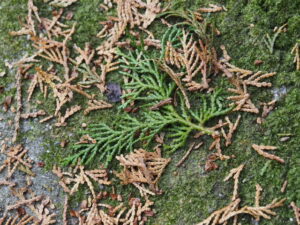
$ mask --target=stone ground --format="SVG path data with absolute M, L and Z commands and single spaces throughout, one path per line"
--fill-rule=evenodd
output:
M 11 180 L 17 184 L 16 188 L 25 187 L 26 185 L 26 180 L 28 176 L 32 183 L 30 188 L 37 195 L 49 196 L 56 208 L 54 211 L 57 215 L 58 219 L 61 217 L 63 208 L 62 203 L 62 199 L 64 199 L 64 195 L 61 188 L 58 184 L 57 178 L 51 171 L 47 172 L 44 168 L 38 165 L 41 160 L 41 154 L 46 151 L 45 147 L 43 143 L 45 137 L 41 136 L 37 136 L 29 138 L 26 138 L 26 134 L 33 130 L 38 133 L 42 130 L 46 132 L 52 127 L 47 124 L 40 125 L 37 120 L 32 122 L 28 120 L 22 122 L 22 129 L 21 131 L 24 135 L 24 139 L 22 143 L 25 148 L 29 150 L 27 154 L 29 158 L 33 161 L 33 167 L 31 171 L 35 174 L 35 176 L 31 176 L 19 170 L 16 171 L 11 179 Z M 0 143 L 6 142 L 4 143 L 11 145 L 11 142 L 9 141 L 12 137 L 14 126 L 9 124 L 9 121 L 14 121 L 14 114 L 10 113 L 6 113 L 0 112 L 0 118 L 3 118 L 0 122 Z M 0 186 L 0 218 L 6 207 L 17 202 L 17 198 L 12 195 L 9 187 L 5 186 Z M 6 169 L 0 173 L 0 180 L 5 178 L 6 174 Z M 2 164 L 5 159 L 4 155 L 0 153 L 0 164 Z M 57 224 L 59 224 L 60 219 Z

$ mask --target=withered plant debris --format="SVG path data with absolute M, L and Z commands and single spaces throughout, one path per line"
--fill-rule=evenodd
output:
M 82 46 L 72 40 L 77 24 L 66 21 L 73 17 L 73 12 L 64 9 L 79 0 L 43 0 L 50 5 L 61 8 L 54 10 L 51 18 L 42 17 L 33 0 L 28 0 L 28 13 L 19 31 L 9 33 L 14 36 L 27 35 L 35 51 L 31 56 L 25 55 L 19 61 L 7 64 L 10 68 L 15 67 L 18 71 L 16 78 L 16 108 L 12 106 L 13 96 L 6 97 L 3 104 L 6 111 L 16 112 L 14 141 L 18 135 L 20 119 L 27 119 L 46 115 L 45 111 L 37 109 L 36 112 L 22 113 L 21 79 L 32 80 L 26 92 L 27 104 L 35 101 L 35 92 L 39 90 L 45 97 L 56 100 L 48 116 L 39 121 L 43 123 L 55 117 L 57 127 L 66 126 L 69 118 L 82 109 L 84 116 L 89 116 L 90 111 L 112 108 L 112 103 L 122 102 L 120 108 L 127 112 L 123 118 L 110 126 L 106 124 L 91 125 L 73 147 L 77 151 L 66 159 L 66 164 L 71 162 L 78 165 L 67 172 L 56 166 L 52 170 L 59 178 L 59 183 L 68 195 L 73 195 L 78 191 L 80 185 L 86 185 L 92 194 L 82 203 L 80 211 L 68 210 L 68 196 L 64 202 L 63 224 L 68 224 L 68 211 L 72 217 L 77 217 L 79 225 L 114 225 L 123 224 L 127 225 L 146 224 L 147 217 L 155 215 L 151 208 L 154 203 L 148 199 L 148 195 L 162 194 L 158 186 L 158 182 L 170 159 L 162 158 L 160 149 L 164 148 L 172 152 L 185 146 L 189 137 L 193 132 L 198 132 L 193 138 L 201 138 L 197 145 L 195 140 L 176 166 L 183 164 L 193 149 L 199 148 L 203 143 L 203 136 L 209 136 L 214 140 L 208 149 L 216 151 L 209 155 L 205 165 L 205 171 L 217 170 L 216 160 L 225 160 L 235 157 L 222 154 L 222 150 L 231 144 L 233 136 L 239 124 L 241 115 L 230 117 L 229 113 L 236 111 L 259 113 L 249 90 L 272 86 L 271 82 L 264 81 L 276 73 L 255 72 L 237 67 L 229 63 L 231 58 L 223 45 L 219 46 L 223 53 L 223 58 L 219 57 L 208 33 L 220 35 L 220 31 L 205 20 L 205 13 L 227 11 L 226 7 L 210 4 L 193 12 L 179 13 L 171 11 L 160 15 L 162 24 L 167 27 L 162 39 L 157 39 L 148 28 L 159 14 L 168 8 L 162 9 L 160 0 L 104 0 L 99 7 L 105 11 L 114 8 L 117 16 L 107 16 L 107 21 L 100 21 L 101 28 L 97 36 L 101 42 L 97 48 L 93 48 L 93 43 L 86 43 Z M 234 189 L 231 203 L 222 209 L 216 211 L 201 224 L 237 224 L 240 214 L 247 214 L 254 217 L 257 221 L 262 217 L 267 219 L 276 214 L 272 209 L 281 206 L 284 200 L 273 202 L 265 206 L 259 205 L 262 188 L 256 185 L 255 206 L 240 207 L 241 200 L 238 195 L 239 177 L 244 165 L 231 170 L 225 181 L 234 178 Z M 11 190 L 21 201 L 7 207 L 7 211 L 18 210 L 19 216 L 5 216 L 0 219 L 0 224 L 55 224 L 55 215 L 49 211 L 52 206 L 49 198 L 37 196 L 27 188 Z M 124 202 L 113 193 L 114 199 L 119 199 L 119 205 L 109 205 L 101 201 L 107 193 L 96 194 L 94 184 L 109 185 L 108 171 L 102 168 L 87 170 L 82 164 L 89 163 L 98 155 L 107 168 L 116 155 L 123 170 L 116 174 L 124 184 L 133 184 L 145 199 L 131 198 L 129 202 Z M 1 151 L 8 157 L 0 168 L 0 172 L 7 168 L 6 180 L 0 180 L 0 185 L 15 186 L 14 182 L 9 180 L 17 168 L 29 174 L 32 163 L 26 156 L 27 151 L 20 145 Z M 229 106 L 222 92 L 215 85 L 220 73 L 233 86 L 226 91 L 233 95 L 226 98 L 231 102 Z M 252 146 L 262 156 L 284 163 L 282 159 L 264 151 L 275 149 L 271 146 Z M 271 53 L 277 36 L 286 29 L 284 25 L 275 31 L 274 38 L 265 39 Z M 107 83 L 107 75 L 119 74 L 124 82 L 120 85 L 116 83 Z M 297 43 L 290 53 L 295 55 L 296 70 L 300 70 L 299 47 Z M 134 150 L 137 143 L 148 149 L 154 138 L 157 143 L 154 153 L 142 149 Z M 266 117 L 275 105 L 271 102 L 263 104 L 262 118 Z M 194 92 L 200 93 L 202 98 L 197 104 L 192 101 Z M 161 54 L 156 58 L 150 57 L 153 50 Z M 169 20 L 169 16 L 178 17 L 179 23 Z M 216 118 L 220 121 L 216 124 L 206 124 Z M 77 95 L 85 100 L 77 103 Z M 32 214 L 28 215 L 24 208 L 32 210 Z M 47 69 L 42 61 L 48 61 Z M 104 94 L 108 102 L 101 100 Z M 125 150 L 130 153 L 122 155 Z M 236 118 L 234 123 L 230 118 Z
M 13 97 L 12 96 L 8 96 L 6 97 L 5 98 L 3 104 L 2 102 L 4 110 L 6 113 L 10 107 L 10 105 L 11 105 L 13 101 Z
M 48 4 L 60 7 L 66 7 L 78 1 L 79 0 L 54 0 L 52 1 Z
M 191 143 L 191 144 L 189 148 L 185 154 L 182 158 L 176 165 L 178 167 L 180 167 L 187 159 L 193 150 L 200 147 L 202 144 L 203 146 L 203 142 L 199 143 L 196 147 L 195 144 L 195 142 Z
M 5 210 L 4 215 L 0 220 L 1 225 L 5 220 L 7 224 L 11 225 L 16 224 L 20 225 L 22 224 L 26 225 L 27 224 L 39 224 L 48 225 L 56 223 L 56 214 L 51 211 L 55 208 L 51 201 L 49 197 L 45 197 L 40 195 L 36 196 L 34 192 L 27 187 L 22 188 L 12 188 L 12 194 L 20 200 L 16 203 L 11 205 L 6 206 L 6 212 Z M 17 214 L 8 218 L 7 213 L 13 210 L 17 210 Z M 22 207 L 24 207 L 31 212 L 27 214 L 26 210 Z M 20 216 L 19 212 L 22 212 Z
M 88 105 L 89 107 L 88 108 L 84 110 L 84 115 L 86 115 L 90 113 L 92 111 L 103 109 L 105 109 L 112 108 L 113 106 L 113 105 L 106 102 L 102 100 L 89 100 Z
M 280 190 L 282 194 L 283 193 L 287 190 L 286 189 L 288 184 L 288 182 L 289 181 L 285 180 Z
M 21 166 L 23 166 L 29 170 L 32 168 L 32 162 L 27 156 L 28 150 L 22 147 L 24 146 L 21 145 L 16 145 L 16 146 L 8 148 L 7 147 L 3 147 L 0 154 L 4 154 L 6 157 L 6 158 L 3 163 L 0 167 L 0 172 L 2 172 L 6 167 L 7 171 L 6 174 L 6 178 L 11 178 L 17 169 Z
M 199 8 L 198 11 L 200 12 L 207 13 L 218 12 L 223 11 L 227 11 L 227 10 L 224 6 L 220 6 L 213 4 L 209 4 L 209 8 Z
M 66 120 L 72 116 L 72 115 L 81 110 L 81 106 L 78 105 L 74 106 L 73 106 L 66 110 L 66 112 L 64 116 L 60 116 L 59 114 L 58 121 L 55 125 L 56 126 L 66 126 Z
M 92 181 L 99 183 L 97 184 L 106 185 L 110 185 L 111 183 L 108 179 L 108 175 L 107 171 L 103 169 L 87 170 L 83 166 L 79 165 L 78 165 L 70 172 L 63 172 L 60 167 L 54 166 L 52 172 L 57 175 L 60 179 L 59 183 L 63 188 L 65 192 L 70 194 L 71 195 L 72 195 L 77 192 L 80 185 L 86 184 L 90 190 L 94 198 L 96 197 L 95 191 L 94 188 Z
M 238 198 L 237 194 L 238 196 L 238 190 L 239 178 L 240 174 L 244 167 L 244 165 L 243 164 L 238 167 L 231 170 L 229 174 L 224 178 L 224 181 L 228 181 L 231 178 L 235 179 L 234 180 L 234 190 L 233 192 L 232 201 L 236 200 Z
M 16 142 L 17 138 L 20 128 L 20 123 L 22 107 L 22 88 L 21 90 L 22 82 L 22 75 L 19 69 L 16 75 L 16 90 L 17 88 L 16 96 L 17 106 L 16 113 L 14 121 L 15 125 L 14 133 L 12 138 L 12 142 Z
M 70 211 L 71 216 L 76 217 L 79 225 L 96 225 L 100 224 L 107 225 L 133 225 L 137 224 L 142 225 L 146 224 L 147 218 L 154 215 L 154 213 L 151 208 L 154 203 L 148 199 L 143 203 L 141 199 L 137 198 L 130 198 L 128 202 L 120 202 L 115 206 L 103 203 L 101 203 L 101 200 L 107 198 L 108 193 L 104 193 L 100 192 L 89 204 L 87 201 L 82 202 L 80 210 L 76 211 L 74 210 Z M 113 201 L 115 199 L 111 197 Z
M 280 163 L 285 163 L 285 161 L 281 158 L 275 155 L 271 154 L 265 151 L 270 151 L 270 150 L 272 151 L 277 149 L 277 147 L 273 146 L 258 145 L 254 144 L 253 143 L 252 147 L 258 154 L 264 157 L 269 159 L 274 160 Z
M 21 114 L 21 117 L 22 119 L 35 118 L 37 117 L 46 115 L 46 112 L 43 110 L 39 110 L 39 111 L 31 113 L 29 113 Z
M 224 129 L 222 128 L 224 127 L 221 128 L 222 134 L 225 140 L 226 141 L 225 146 L 229 146 L 232 142 L 232 140 L 233 134 L 237 128 L 237 127 L 239 124 L 240 118 L 241 120 L 241 115 L 239 114 L 237 119 L 235 123 L 233 124 L 229 119 L 229 117 L 225 117 L 226 123 L 227 121 L 228 127 L 229 129 L 227 135 Z
M 115 174 L 119 177 L 123 184 L 134 184 L 139 190 L 142 196 L 148 195 L 147 189 L 142 187 L 143 184 L 148 184 L 149 188 L 152 193 L 159 193 L 160 191 L 158 187 L 158 182 L 165 168 L 171 159 L 162 158 L 160 151 L 157 148 L 156 152 L 148 152 L 143 149 L 138 149 L 133 152 L 125 156 L 122 155 L 115 158 L 120 161 L 120 165 L 124 167 L 122 172 Z
M 291 202 L 291 204 L 290 204 L 294 212 L 297 224 L 300 225 L 300 208 L 296 206 L 295 202 Z
M 298 43 L 296 43 L 292 49 L 291 54 L 292 54 L 296 55 L 294 57 L 294 62 L 296 65 L 296 70 L 298 70 L 299 72 L 300 68 L 300 47 Z
M 232 177 L 233 177 L 235 181 L 234 184 L 234 188 L 232 200 L 228 205 L 220 209 L 215 211 L 207 218 L 201 222 L 196 225 L 212 225 L 221 224 L 225 225 L 229 223 L 230 224 L 237 225 L 238 221 L 238 217 L 242 214 L 246 214 L 253 217 L 257 222 L 262 218 L 267 219 L 271 219 L 271 216 L 276 216 L 276 213 L 272 210 L 275 208 L 282 207 L 286 199 L 279 200 L 275 199 L 270 203 L 264 206 L 260 206 L 260 201 L 262 188 L 258 183 L 256 186 L 256 191 L 255 195 L 254 206 L 246 206 L 240 207 L 241 200 L 238 196 L 238 180 L 241 172 L 245 165 L 240 165 L 240 166 L 231 170 L 229 174 L 224 180 L 225 181 Z

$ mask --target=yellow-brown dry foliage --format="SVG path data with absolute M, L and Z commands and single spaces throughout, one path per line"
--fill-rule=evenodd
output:
M 270 87 L 273 85 L 269 82 L 262 81 L 262 80 L 273 76 L 276 74 L 275 72 L 271 73 L 263 73 L 260 71 L 256 73 L 252 71 L 239 68 L 225 61 L 224 65 L 226 66 L 228 70 L 233 76 L 229 79 L 230 83 L 235 87 L 227 90 L 235 95 L 228 97 L 228 99 L 234 102 L 232 105 L 236 105 L 234 111 L 243 111 L 253 113 L 259 113 L 258 108 L 252 103 L 250 94 L 248 91 L 248 86 L 263 87 Z
M 209 86 L 210 79 L 208 77 L 210 72 L 210 65 L 217 61 L 216 56 L 214 49 L 210 49 L 202 40 L 196 41 L 192 34 L 184 31 L 181 40 L 182 48 L 174 48 L 170 42 L 167 43 L 166 51 L 164 59 L 166 65 L 163 67 L 164 70 L 170 75 L 173 80 L 180 79 L 175 83 L 180 87 L 179 83 L 184 83 L 188 90 L 192 91 L 203 90 L 208 90 Z M 184 69 L 184 72 L 175 71 L 175 69 L 171 69 L 169 66 L 173 66 L 180 70 Z M 201 83 L 200 83 L 195 80 L 201 80 Z M 168 67 L 165 66 L 169 65 Z
M 0 172 L 4 171 L 6 167 L 6 178 L 11 178 L 17 169 L 18 169 L 22 166 L 28 169 L 29 171 L 32 167 L 32 162 L 27 156 L 28 150 L 22 147 L 24 146 L 20 145 L 17 145 L 9 148 L 8 149 L 6 145 L 3 145 L 1 150 L 1 154 L 5 154 L 6 158 L 3 163 L 0 167 Z
M 245 165 L 240 165 L 240 166 L 231 170 L 229 174 L 224 180 L 225 181 L 232 177 L 233 177 L 235 181 L 234 184 L 234 188 L 232 200 L 228 205 L 220 209 L 215 211 L 207 218 L 201 222 L 196 225 L 215 225 L 220 224 L 224 225 L 229 223 L 230 224 L 237 225 L 238 221 L 238 217 L 242 214 L 246 214 L 253 217 L 257 222 L 262 218 L 267 219 L 271 219 L 271 216 L 275 216 L 277 214 L 272 210 L 283 205 L 286 199 L 279 200 L 275 199 L 270 203 L 264 206 L 260 206 L 260 201 L 262 188 L 258 183 L 256 186 L 256 190 L 255 197 L 254 206 L 246 206 L 240 207 L 241 200 L 238 196 L 238 182 L 240 174 Z
M 295 202 L 291 202 L 291 204 L 290 204 L 294 212 L 295 218 L 298 225 L 300 225 L 300 208 L 296 206 Z
M 66 193 L 72 195 L 77 192 L 80 185 L 86 184 L 90 190 L 95 199 L 96 195 L 94 188 L 93 182 L 95 182 L 102 185 L 110 185 L 111 183 L 108 179 L 108 174 L 106 170 L 104 169 L 86 170 L 83 166 L 78 164 L 71 172 L 63 172 L 60 167 L 54 166 L 52 172 L 58 176 L 60 180 L 59 183 L 62 187 Z
M 254 144 L 253 143 L 252 147 L 258 154 L 266 158 L 277 161 L 280 163 L 285 163 L 285 161 L 281 158 L 275 155 L 271 154 L 265 151 L 273 151 L 277 149 L 277 147 L 273 146 L 258 145 Z
M 106 225 L 133 225 L 137 224 L 144 225 L 147 221 L 147 217 L 155 215 L 154 214 L 151 208 L 154 203 L 147 199 L 144 204 L 139 198 L 131 198 L 127 204 L 120 202 L 115 206 L 103 203 L 100 201 L 104 198 L 102 193 L 99 193 L 96 198 L 89 202 L 86 201 L 81 204 L 81 209 L 77 211 L 74 210 L 70 211 L 70 214 L 78 219 L 78 225 L 97 225 L 101 224 Z
M 0 220 L 0 224 L 14 225 L 15 224 L 22 225 L 33 224 L 37 224 L 50 225 L 56 223 L 56 214 L 51 211 L 56 207 L 52 203 L 49 197 L 45 197 L 41 195 L 37 195 L 27 187 L 22 188 L 12 188 L 11 190 L 12 194 L 19 200 L 15 204 L 7 205 L 3 216 Z M 30 213 L 27 211 L 29 209 Z M 10 216 L 7 214 L 10 213 Z
M 149 152 L 143 149 L 139 149 L 132 152 L 125 156 L 121 155 L 116 157 L 117 160 L 119 160 L 121 166 L 123 166 L 123 171 L 115 174 L 119 177 L 123 184 L 132 184 L 139 189 L 142 196 L 146 196 L 148 194 L 152 194 L 159 193 L 158 182 L 165 168 L 170 161 L 169 159 L 162 158 L 160 151 L 158 149 L 154 152 Z M 146 184 L 149 186 L 149 190 L 141 185 Z
M 296 70 L 298 70 L 299 72 L 300 68 L 300 47 L 298 43 L 296 43 L 294 47 L 292 49 L 291 54 L 292 54 L 296 55 L 294 57 L 294 62 L 296 65 Z

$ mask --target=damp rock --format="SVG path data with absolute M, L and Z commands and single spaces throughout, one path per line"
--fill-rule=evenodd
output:
M 274 95 L 273 99 L 277 101 L 287 94 L 287 88 L 284 86 L 283 86 L 279 88 L 275 88 L 271 91 L 273 92 L 273 97 Z
M 121 101 L 122 91 L 120 85 L 116 83 L 108 83 L 107 85 L 107 89 L 105 94 L 106 94 L 107 97 L 109 102 L 114 102 L 112 103 L 119 102 Z

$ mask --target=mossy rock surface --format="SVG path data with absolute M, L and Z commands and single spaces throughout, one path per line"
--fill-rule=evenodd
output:
M 185 153 L 184 149 L 177 151 L 172 157 L 172 162 L 162 177 L 159 187 L 165 192 L 161 195 L 152 198 L 155 202 L 156 216 L 150 219 L 149 224 L 159 225 L 194 224 L 201 221 L 214 211 L 225 206 L 230 202 L 232 191 L 232 181 L 223 182 L 224 177 L 228 174 L 231 169 L 243 163 L 246 167 L 241 174 L 239 190 L 243 205 L 254 205 L 255 185 L 259 184 L 264 188 L 262 204 L 267 204 L 275 198 L 287 198 L 285 206 L 274 210 L 278 213 L 270 220 L 260 220 L 259 225 L 270 225 L 295 224 L 294 215 L 288 204 L 293 201 L 300 206 L 300 121 L 300 71 L 296 71 L 291 52 L 292 47 L 300 40 L 300 1 L 292 0 L 227 0 L 219 1 L 197 0 L 178 1 L 178 8 L 195 9 L 212 3 L 225 5 L 227 12 L 207 14 L 207 20 L 220 30 L 221 35 L 214 38 L 214 46 L 225 45 L 234 65 L 256 71 L 278 72 L 272 79 L 273 87 L 268 89 L 258 89 L 251 91 L 256 103 L 268 101 L 275 97 L 279 99 L 275 108 L 266 119 L 262 125 L 256 123 L 257 115 L 242 114 L 241 124 L 234 136 L 233 144 L 224 150 L 225 154 L 237 156 L 232 160 L 218 162 L 219 169 L 208 173 L 204 171 L 205 161 L 209 153 L 209 141 L 198 150 L 194 150 L 182 167 L 178 168 L 175 165 Z M 22 56 L 33 51 L 25 37 L 17 38 L 10 37 L 9 32 L 20 28 L 18 18 L 25 18 L 27 11 L 27 3 L 23 0 L 1 0 L 0 5 L 0 71 L 6 71 L 7 75 L 0 79 L 0 85 L 5 86 L 5 92 L 0 95 L 0 103 L 6 96 L 15 94 L 14 81 L 14 70 L 10 71 L 5 66 L 6 61 L 11 62 L 17 60 Z M 34 140 L 37 135 L 43 137 L 40 157 L 46 164 L 45 169 L 51 169 L 53 164 L 68 155 L 72 151 L 60 148 L 59 142 L 67 139 L 71 143 L 77 141 L 79 137 L 77 133 L 81 128 L 81 123 L 102 122 L 109 123 L 120 117 L 116 106 L 112 109 L 95 113 L 88 117 L 78 114 L 71 119 L 68 127 L 45 129 L 40 125 L 36 126 L 34 122 L 31 123 L 31 131 L 22 135 L 19 141 Z M 98 21 L 106 19 L 99 7 L 100 1 L 94 0 L 83 0 L 71 6 L 68 10 L 74 11 L 73 19 L 78 21 L 79 26 L 73 40 L 78 46 L 83 47 L 85 42 L 90 42 L 94 48 L 101 42 L 95 37 L 100 28 Z M 279 150 L 275 154 L 286 160 L 284 165 L 268 160 L 256 154 L 251 147 L 252 143 L 277 146 Z M 271 53 L 264 40 L 267 34 L 273 37 L 273 29 L 287 23 L 287 32 L 280 34 L 275 42 Z M 133 188 L 116 185 L 117 191 L 123 192 L 125 197 L 132 196 Z M 85 196 L 86 190 L 82 189 L 72 200 L 74 207 Z M 54 102 L 51 98 L 39 106 L 51 113 Z M 163 32 L 157 22 L 150 27 L 154 33 L 159 35 Z M 40 2 L 41 12 L 47 16 L 52 9 Z M 245 216 L 241 218 L 242 224 L 256 224 L 252 218 Z M 281 187 L 285 180 L 289 182 L 285 193 L 280 192 Z M 121 81 L 116 73 L 107 79 L 114 81 Z M 255 65 L 255 60 L 264 61 L 259 65 Z M 290 137 L 287 141 L 282 142 L 282 137 Z M 42 96 L 37 95 L 36 97 L 42 100 Z M 110 169 L 117 169 L 115 165 Z M 116 13 L 111 11 L 111 16 Z M 78 101 L 86 101 L 79 98 Z

